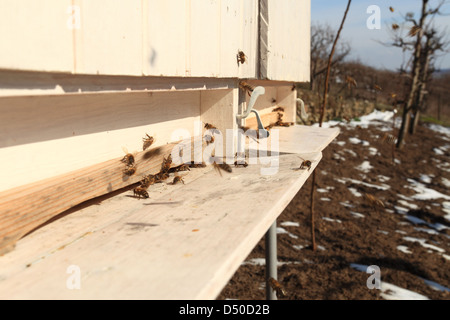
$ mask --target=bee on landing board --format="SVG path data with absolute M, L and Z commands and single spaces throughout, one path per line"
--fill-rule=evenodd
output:
M 143 198 L 149 198 L 149 195 L 145 188 L 139 186 L 133 189 L 134 196 L 138 197 L 138 199 Z
M 213 164 L 215 170 L 217 170 L 221 177 L 222 175 L 221 170 L 231 173 L 232 172 L 232 168 L 227 164 L 226 163 L 218 164 L 215 161 Z
M 136 166 L 134 165 L 130 166 L 130 165 L 126 167 L 123 171 L 123 173 L 129 176 L 133 176 L 131 175 L 135 174 L 136 170 Z
M 161 173 L 167 173 L 171 167 L 172 160 L 171 155 L 170 153 L 168 157 L 163 159 L 163 161 L 161 165 Z
M 141 185 L 141 187 L 146 188 L 147 188 L 151 185 L 152 185 L 157 182 L 155 181 L 157 180 L 155 175 L 147 175 L 140 181 Z
M 180 176 L 175 176 L 172 183 L 174 185 L 178 183 L 178 182 L 182 182 L 184 185 L 184 181 L 182 177 Z
M 154 138 L 150 136 L 147 134 L 145 135 L 147 136 L 143 138 L 143 151 L 144 151 L 150 147 L 153 143 L 154 142 Z
M 273 278 L 271 276 L 268 280 L 268 282 L 271 288 L 275 291 L 278 298 L 282 298 L 286 296 L 286 293 L 279 282 Z
M 135 160 L 134 155 L 128 152 L 127 148 L 123 147 L 122 148 L 122 149 L 126 155 L 121 159 L 121 162 L 125 163 L 128 166 L 133 166 L 135 164 Z
M 310 160 L 306 160 L 302 158 L 301 157 L 302 161 L 302 162 L 298 168 L 294 169 L 295 170 L 301 170 L 308 169 L 308 171 L 311 169 L 312 163 Z

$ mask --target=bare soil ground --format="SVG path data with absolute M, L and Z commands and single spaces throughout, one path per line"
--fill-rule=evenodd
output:
M 385 133 L 380 126 L 374 125 L 364 128 L 358 126 L 340 125 L 341 133 L 324 151 L 323 158 L 316 170 L 315 215 L 317 251 L 311 250 L 311 238 L 310 197 L 312 176 L 278 218 L 278 279 L 288 295 L 283 299 L 294 300 L 363 300 L 386 299 L 396 290 L 389 289 L 388 283 L 435 300 L 450 300 L 450 225 L 449 214 L 444 210 L 450 203 L 449 183 L 450 179 L 450 138 L 431 130 L 425 125 L 420 126 L 416 134 L 407 138 L 408 145 L 395 153 L 396 162 L 392 162 L 392 147 L 381 138 Z M 265 266 L 254 262 L 264 258 L 264 238 L 257 245 L 223 290 L 218 299 L 240 299 L 244 300 L 265 299 Z M 355 263 L 364 266 L 375 265 L 380 266 L 382 290 L 367 288 L 369 274 L 355 267 Z M 365 192 L 384 202 L 384 207 L 374 206 L 365 199 Z M 435 199 L 426 199 L 424 194 L 430 195 L 430 188 L 444 195 L 434 194 Z M 445 288 L 434 289 L 426 280 L 434 282 Z M 428 188 L 425 194 L 420 189 Z M 366 160 L 370 166 L 362 165 Z M 400 296 L 405 300 L 409 296 Z

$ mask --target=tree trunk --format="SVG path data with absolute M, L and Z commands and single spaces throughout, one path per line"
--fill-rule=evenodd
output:
M 418 27 L 420 28 L 417 36 L 414 51 L 414 55 L 412 69 L 412 80 L 409 93 L 403 111 L 401 127 L 399 133 L 396 147 L 400 150 L 403 146 L 405 137 L 407 132 L 409 128 L 409 122 L 410 112 L 414 105 L 416 101 L 418 93 L 420 80 L 421 58 L 422 49 L 421 42 L 424 33 L 423 29 L 425 20 L 427 13 L 427 8 L 428 0 L 422 0 L 422 8 L 420 21 Z
M 402 118 L 401 127 L 400 127 L 396 145 L 397 149 L 401 149 L 403 147 L 409 122 L 410 120 L 410 111 L 404 103 Z

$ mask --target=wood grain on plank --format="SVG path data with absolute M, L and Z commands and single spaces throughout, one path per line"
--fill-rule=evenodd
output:
M 163 158 L 171 154 L 173 148 L 178 143 L 172 143 L 140 152 L 135 155 L 136 167 L 136 172 L 130 176 L 124 173 L 126 165 L 117 158 L 82 169 L 27 185 L 5 191 L 0 194 L 0 255 L 12 249 L 14 243 L 24 235 L 53 217 L 74 206 L 85 201 L 128 186 L 141 180 L 144 175 L 156 173 L 160 171 Z M 197 145 L 201 146 L 201 142 L 193 145 L 192 153 L 202 151 L 193 148 Z

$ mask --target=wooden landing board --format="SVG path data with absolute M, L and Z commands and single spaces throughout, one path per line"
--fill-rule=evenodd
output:
M 318 129 L 325 134 L 314 140 L 316 144 L 296 136 L 297 150 L 302 150 L 301 154 L 280 153 L 279 160 L 271 163 L 277 168 L 275 175 L 261 175 L 261 169 L 269 164 L 250 165 L 245 168 L 234 168 L 232 173 L 223 173 L 222 178 L 213 168 L 192 169 L 184 176 L 185 184 L 159 184 L 149 191 L 150 199 L 138 200 L 128 191 L 76 211 L 35 231 L 17 242 L 16 249 L 0 258 L 0 299 L 215 299 L 240 264 L 295 195 L 312 172 L 306 170 L 294 171 L 301 163 L 300 156 L 306 157 L 313 162 L 313 169 L 321 158 L 321 151 L 338 133 L 337 129 Z M 81 289 L 70 289 L 72 281 L 79 271 Z M 280 144 L 280 151 L 284 152 L 284 144 Z M 292 127 L 285 130 L 299 130 Z

